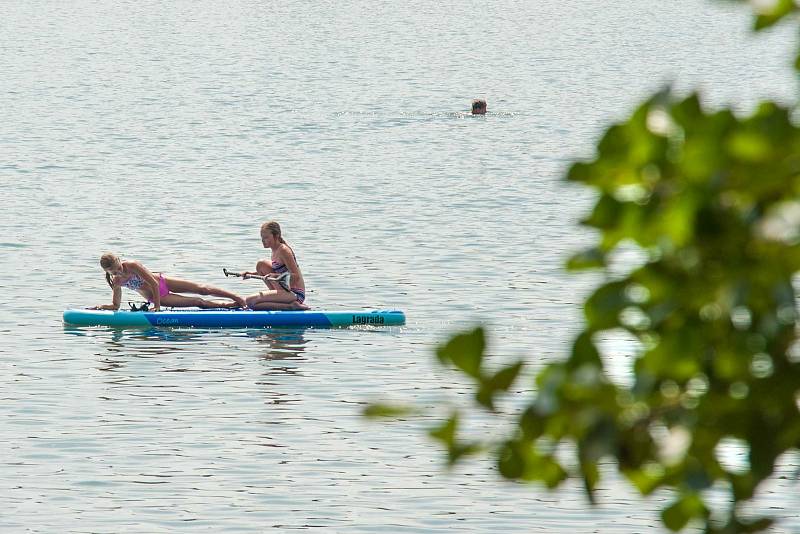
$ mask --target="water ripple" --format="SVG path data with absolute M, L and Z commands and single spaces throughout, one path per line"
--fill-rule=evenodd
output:
M 587 507 L 582 489 L 571 481 L 557 495 L 529 486 L 502 483 L 491 466 L 472 461 L 450 472 L 425 433 L 449 405 L 467 403 L 470 382 L 435 365 L 432 351 L 449 333 L 487 322 L 491 364 L 523 356 L 532 371 L 563 356 L 582 316 L 578 305 L 597 279 L 564 275 L 564 258 L 593 239 L 577 227 L 594 197 L 561 179 L 568 163 L 591 155 L 602 125 L 621 119 L 635 102 L 670 79 L 680 91 L 702 83 L 705 98 L 714 105 L 733 101 L 746 108 L 764 94 L 785 101 L 794 95 L 794 78 L 783 57 L 795 36 L 777 30 L 755 42 L 746 35 L 746 11 L 707 3 L 554 3 L 506 1 L 487 7 L 470 1 L 437 3 L 285 2 L 268 5 L 200 1 L 57 4 L 35 0 L 10 4 L 3 12 L 0 125 L 0 263 L 4 304 L 0 324 L 0 530 L 54 532 L 294 531 L 355 532 L 635 532 L 657 530 L 657 513 L 670 496 L 639 500 L 607 465 L 598 508 Z M 205 281 L 245 294 L 259 290 L 254 282 L 225 279 L 221 268 L 251 269 L 264 254 L 257 231 L 265 219 L 278 219 L 304 270 L 310 305 L 320 308 L 402 308 L 410 320 L 404 328 L 323 330 L 130 330 L 65 327 L 60 320 L 62 309 L 111 301 L 97 258 L 108 249 L 175 276 Z M 780 516 L 779 529 L 798 531 L 796 492 L 791 489 L 797 459 L 787 457 L 758 504 Z M 416 403 L 432 411 L 420 419 L 373 425 L 358 415 L 367 402 L 382 399 Z M 608 340 L 613 376 L 629 378 L 630 343 Z M 499 435 L 492 418 L 476 415 L 468 421 L 475 435 Z M 530 378 L 500 410 L 510 418 L 523 402 Z M 473 96 L 487 96 L 490 114 L 473 118 L 467 109 Z

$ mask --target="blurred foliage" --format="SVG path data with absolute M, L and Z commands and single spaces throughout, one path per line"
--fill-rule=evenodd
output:
M 772 26 L 784 19 L 790 16 L 796 15 L 799 9 L 795 4 L 793 0 L 735 0 L 737 1 L 749 4 L 752 8 L 755 15 L 755 20 L 754 29 L 758 31 Z
M 539 482 L 552 489 L 571 476 L 581 479 L 591 502 L 601 477 L 600 462 L 611 464 L 644 496 L 660 489 L 671 489 L 672 501 L 662 512 L 663 525 L 677 531 L 692 523 L 710 532 L 752 532 L 769 528 L 771 519 L 745 517 L 739 504 L 754 497 L 760 483 L 772 475 L 779 456 L 800 444 L 798 318 L 793 278 L 800 268 L 800 131 L 791 118 L 791 110 L 765 101 L 749 116 L 737 117 L 729 108 L 707 113 L 696 94 L 680 98 L 664 90 L 640 105 L 626 122 L 609 127 L 600 141 L 594 161 L 575 163 L 566 178 L 593 188 L 599 196 L 584 224 L 598 231 L 596 245 L 568 259 L 570 271 L 603 270 L 605 278 L 584 303 L 585 327 L 576 337 L 567 360 L 547 365 L 537 373 L 535 389 L 507 438 L 491 445 L 461 440 L 457 409 L 430 434 L 447 448 L 448 464 L 490 447 L 496 457 L 499 472 L 508 479 Z M 485 368 L 485 330 L 479 328 L 455 336 L 436 350 L 439 360 L 474 380 L 476 405 L 492 413 L 498 396 L 507 393 L 522 369 L 521 361 L 492 373 Z M 596 344 L 598 337 L 622 330 L 640 342 L 632 367 L 633 385 L 617 385 L 609 376 Z M 768 28 L 799 10 L 792 0 L 753 2 L 756 29 Z M 746 450 L 746 465 L 733 469 L 720 463 L 720 447 L 732 440 Z M 731 509 L 713 510 L 706 498 L 710 487 L 730 494 Z M 633 247 L 642 252 L 642 262 L 624 261 L 619 251 Z
M 754 14 L 754 22 L 753 29 L 756 31 L 764 30 L 788 19 L 796 22 L 798 13 L 800 13 L 800 6 L 797 5 L 794 0 L 727 0 L 739 3 L 745 3 L 750 5 Z M 796 51 L 794 65 L 795 69 L 800 70 L 800 50 Z
M 598 287 L 584 304 L 586 324 L 566 362 L 546 367 L 537 378 L 538 392 L 526 417 L 537 431 L 521 434 L 532 448 L 540 438 L 574 441 L 588 490 L 592 490 L 599 458 L 613 458 L 622 473 L 645 495 L 663 486 L 675 490 L 675 502 L 662 512 L 664 525 L 676 531 L 695 519 L 709 531 L 745 532 L 768 527 L 769 520 L 746 522 L 737 515 L 738 504 L 753 497 L 759 484 L 772 474 L 777 457 L 800 443 L 800 420 L 797 401 L 800 376 L 796 352 L 797 312 L 792 278 L 800 268 L 800 131 L 792 122 L 789 110 L 764 102 L 751 116 L 739 120 L 729 109 L 705 114 L 696 95 L 674 100 L 666 91 L 645 102 L 626 123 L 610 127 L 600 142 L 595 161 L 574 164 L 567 179 L 589 185 L 599 192 L 597 203 L 584 223 L 600 232 L 599 244 L 568 261 L 572 269 L 601 268 L 608 265 L 622 244 L 636 244 L 648 259 Z M 629 389 L 611 384 L 593 342 L 599 332 L 622 329 L 642 343 L 633 367 L 634 383 Z M 712 523 L 701 492 L 715 485 L 729 490 L 733 506 L 725 526 Z M 745 470 L 729 471 L 719 463 L 717 447 L 727 437 L 746 445 L 748 464 Z M 667 452 L 656 436 L 664 436 L 679 449 Z M 558 431 L 548 430 L 556 421 Z

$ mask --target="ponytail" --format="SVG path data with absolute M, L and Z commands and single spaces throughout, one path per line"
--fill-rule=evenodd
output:
M 119 258 L 115 254 L 107 252 L 101 256 L 100 261 L 100 265 L 104 270 L 109 268 L 117 262 L 120 262 Z M 108 285 L 113 288 L 112 278 L 110 274 L 106 271 L 105 275 Z

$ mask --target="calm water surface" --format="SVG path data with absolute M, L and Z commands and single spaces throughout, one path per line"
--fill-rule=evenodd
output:
M 276 531 L 369 532 L 639 532 L 656 528 L 666 494 L 644 502 L 610 474 L 593 509 L 573 482 L 557 493 L 501 482 L 485 462 L 471 461 L 449 473 L 423 432 L 453 405 L 468 400 L 469 384 L 433 364 L 431 350 L 449 334 L 483 320 L 491 326 L 490 353 L 495 362 L 525 356 L 532 370 L 563 355 L 580 318 L 578 304 L 595 281 L 562 273 L 564 258 L 593 238 L 575 224 L 591 205 L 591 194 L 561 181 L 569 161 L 589 156 L 602 127 L 625 116 L 639 100 L 671 81 L 680 90 L 701 89 L 708 105 L 730 104 L 745 112 L 761 97 L 791 102 L 796 90 L 789 64 L 794 37 L 787 29 L 753 38 L 746 10 L 731 5 L 682 0 L 671 2 L 440 2 L 31 2 L 0 2 L 0 295 L 0 530 L 42 532 Z M 247 293 L 258 287 L 222 277 L 221 268 L 250 269 L 262 254 L 257 228 L 267 218 L 280 221 L 304 271 L 311 305 L 318 308 L 387 307 L 405 309 L 409 325 L 387 330 L 133 331 L 64 328 L 61 310 L 111 300 L 96 260 L 106 249 L 142 261 L 149 268 Z M 788 459 L 757 505 L 782 518 L 776 532 L 800 531 L 794 459 Z M 391 424 L 368 423 L 358 415 L 365 404 L 378 399 L 411 402 L 432 409 L 428 417 Z M 624 344 L 611 344 L 610 366 L 622 381 L 632 357 Z M 465 422 L 473 435 L 497 435 L 503 428 L 477 416 Z M 473 97 L 487 97 L 490 114 L 476 119 L 464 113 Z M 530 373 L 519 390 L 530 390 Z

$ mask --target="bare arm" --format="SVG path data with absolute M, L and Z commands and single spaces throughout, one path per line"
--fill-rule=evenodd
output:
M 111 309 L 116 310 L 120 309 L 122 291 L 120 286 L 114 286 L 112 292 L 112 302 Z
M 113 294 L 112 295 L 112 304 L 108 305 L 102 305 L 94 306 L 88 309 L 107 310 L 118 310 L 120 306 L 121 300 L 121 289 L 117 284 L 112 287 Z
M 299 267 L 295 259 L 294 255 L 291 251 L 288 246 L 284 245 L 280 250 L 281 259 L 284 264 L 287 268 L 291 276 L 291 280 L 298 282 L 298 283 L 302 281 L 302 277 L 300 273 Z
M 160 311 L 160 293 L 159 282 L 151 272 L 138 261 L 130 262 L 129 269 L 140 276 L 150 290 L 152 299 L 154 304 L 154 311 Z

